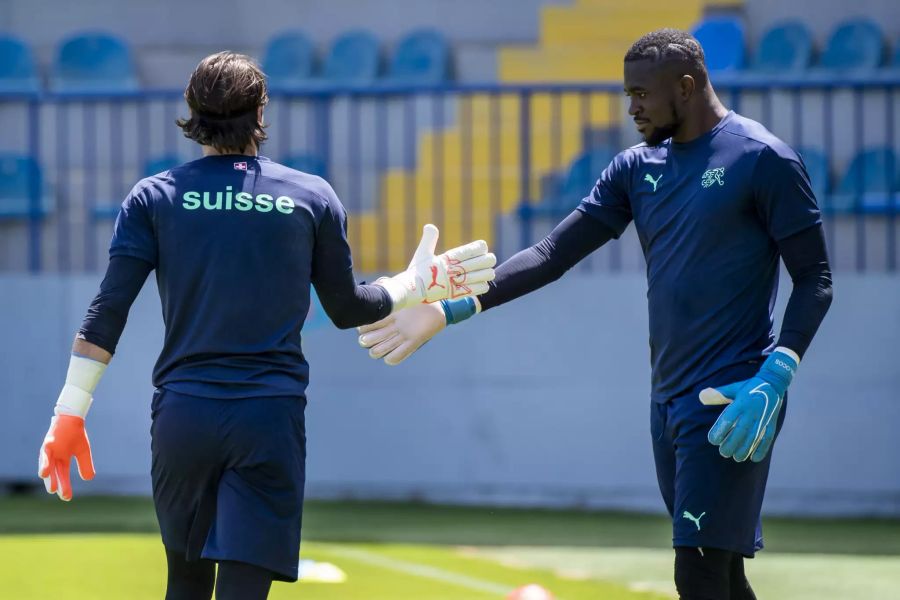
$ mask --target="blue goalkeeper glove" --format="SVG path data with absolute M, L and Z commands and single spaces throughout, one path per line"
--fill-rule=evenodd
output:
M 799 358 L 793 351 L 779 346 L 766 360 L 756 375 L 750 379 L 715 388 L 706 388 L 699 393 L 700 401 L 705 405 L 731 405 L 725 408 L 707 435 L 709 442 L 718 446 L 721 455 L 741 463 L 749 458 L 754 462 L 761 462 L 770 450 L 775 437 L 778 418 L 786 391 L 798 366 Z

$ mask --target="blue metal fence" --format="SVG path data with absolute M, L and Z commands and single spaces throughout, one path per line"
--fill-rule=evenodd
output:
M 410 252 L 422 222 L 436 221 L 449 242 L 487 236 L 501 257 L 535 241 L 579 202 L 615 151 L 638 141 L 627 114 L 619 83 L 588 85 L 477 85 L 319 89 L 303 93 L 273 94 L 267 113 L 270 139 L 261 153 L 304 170 L 318 172 L 331 182 L 349 210 L 351 242 L 364 270 L 388 270 Z M 148 91 L 116 95 L 58 94 L 0 96 L 0 122 L 7 133 L 0 146 L 0 226 L 0 270 L 79 272 L 102 268 L 114 214 L 131 186 L 151 169 L 199 157 L 199 147 L 182 137 L 173 121 L 187 112 L 179 91 Z M 761 122 L 804 155 L 826 218 L 826 234 L 837 269 L 897 272 L 897 217 L 900 174 L 895 158 L 899 150 L 894 115 L 900 101 L 899 76 L 873 80 L 720 82 L 717 88 L 727 106 Z M 643 267 L 635 239 L 609 245 L 585 263 L 584 269 L 620 270 Z

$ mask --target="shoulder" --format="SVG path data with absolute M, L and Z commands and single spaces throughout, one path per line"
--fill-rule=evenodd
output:
M 785 160 L 790 161 L 799 161 L 799 154 L 786 143 L 775 135 L 759 122 L 735 113 L 730 121 L 723 129 L 723 133 L 732 138 L 735 143 L 742 144 L 747 152 L 756 155 L 758 159 L 768 162 Z
M 259 163 L 261 172 L 266 178 L 279 182 L 291 191 L 291 195 L 299 199 L 304 199 L 312 205 L 317 205 L 323 207 L 339 203 L 337 196 L 331 185 L 324 179 L 316 175 L 296 170 L 260 156 Z
M 649 146 L 643 142 L 619 152 L 611 161 L 610 167 L 622 172 L 629 171 L 646 163 L 651 162 L 655 162 L 660 159 L 664 160 L 668 153 L 668 141 L 656 146 Z

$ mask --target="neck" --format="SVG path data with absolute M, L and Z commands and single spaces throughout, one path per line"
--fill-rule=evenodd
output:
M 689 142 L 709 132 L 728 114 L 728 110 L 721 102 L 709 86 L 700 99 L 697 107 L 690 116 L 690 118 L 685 120 L 679 130 L 672 138 L 674 142 L 679 143 Z
M 204 145 L 202 147 L 203 156 L 229 155 L 234 154 L 252 156 L 257 156 L 258 150 L 255 144 L 251 143 L 246 147 L 240 150 L 234 149 L 226 149 L 220 150 L 212 146 Z

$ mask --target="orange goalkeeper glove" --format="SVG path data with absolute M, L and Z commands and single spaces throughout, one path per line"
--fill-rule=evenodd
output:
M 107 365 L 78 355 L 72 355 L 65 384 L 57 402 L 51 424 L 40 449 L 38 474 L 43 480 L 48 493 L 56 493 L 64 502 L 72 499 L 70 471 L 71 458 L 75 458 L 80 476 L 84 480 L 92 480 L 95 474 L 90 445 L 85 428 L 85 416 L 92 401 L 92 394 Z

